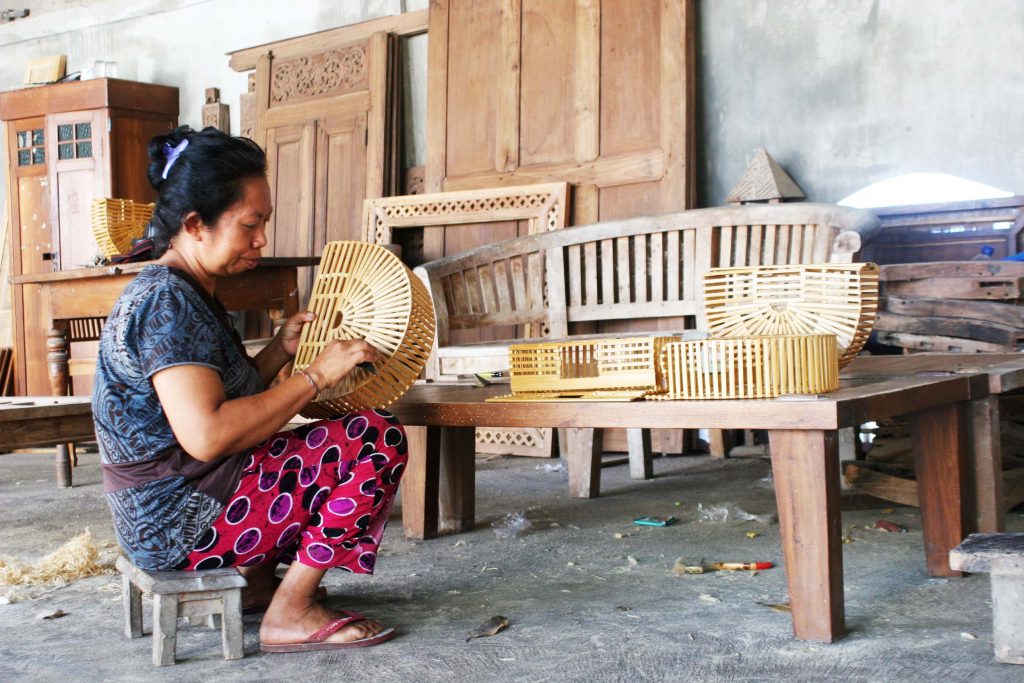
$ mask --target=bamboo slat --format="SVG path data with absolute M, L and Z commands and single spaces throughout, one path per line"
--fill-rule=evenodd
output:
M 335 387 L 324 389 L 301 412 L 305 417 L 324 418 L 355 410 L 387 407 L 405 393 L 420 375 L 432 348 L 435 325 L 433 306 L 425 286 L 395 255 L 381 246 L 363 242 L 340 241 L 328 243 L 324 250 L 308 308 L 316 314 L 316 319 L 304 327 L 294 365 L 294 372 L 307 368 L 330 341 L 337 339 L 364 339 L 378 351 L 379 359 L 375 365 L 378 375 L 356 368 Z

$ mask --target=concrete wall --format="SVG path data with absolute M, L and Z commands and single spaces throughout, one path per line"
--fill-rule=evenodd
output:
M 699 152 L 702 206 L 720 204 L 742 174 L 756 147 L 764 147 L 788 170 L 810 199 L 833 202 L 875 181 L 910 172 L 931 171 L 962 176 L 1024 195 L 1024 2 L 1014 0 L 699 0 L 698 30 Z

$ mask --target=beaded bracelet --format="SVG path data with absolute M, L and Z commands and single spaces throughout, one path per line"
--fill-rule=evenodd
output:
M 314 390 L 314 396 L 318 395 L 321 392 L 317 384 L 311 375 L 307 371 L 303 370 L 297 370 L 295 374 L 303 376 L 307 380 Z

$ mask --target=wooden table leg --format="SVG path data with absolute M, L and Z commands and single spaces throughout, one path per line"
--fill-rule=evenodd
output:
M 440 427 L 417 427 L 407 426 L 408 454 L 408 465 L 401 484 L 401 494 L 403 525 L 406 538 L 419 540 L 436 537 L 438 532 L 440 453 Z
M 961 576 L 961 572 L 951 570 L 949 564 L 949 551 L 958 545 L 973 529 L 974 507 L 971 503 L 972 494 L 967 484 L 968 479 L 967 408 L 963 403 L 943 406 L 915 413 L 910 416 L 912 444 L 928 570 L 932 576 L 949 577 Z
M 994 395 L 970 402 L 973 467 L 973 479 L 974 499 L 977 506 L 977 523 L 978 531 L 984 533 L 1004 532 L 1005 526 L 1000 421 L 999 397 Z
M 578 498 L 588 498 L 597 497 L 600 493 L 601 458 L 603 451 L 603 430 L 590 428 L 566 428 L 568 446 L 567 463 L 569 478 L 570 496 Z
M 446 427 L 440 429 L 440 491 L 439 495 L 440 515 L 440 528 L 446 531 L 462 532 L 473 529 L 475 525 L 475 427 Z
M 51 388 L 51 394 L 55 396 L 65 396 L 69 394 L 69 387 L 68 344 L 66 330 L 62 328 L 56 327 L 49 331 L 46 342 L 48 367 L 48 372 Z M 73 478 L 72 467 L 71 448 L 70 444 L 65 443 L 56 445 L 55 470 L 58 487 L 71 487 Z
M 651 433 L 651 429 L 642 429 L 632 428 L 626 430 L 627 436 L 630 475 L 631 479 L 648 480 L 653 478 L 653 457 Z
M 839 491 L 838 442 L 835 431 L 791 430 L 769 431 L 772 466 L 795 637 L 802 639 L 831 642 L 845 636 L 845 623 Z

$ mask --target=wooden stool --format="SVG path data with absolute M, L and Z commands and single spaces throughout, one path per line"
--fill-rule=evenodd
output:
M 142 592 L 152 593 L 154 602 L 153 621 L 153 664 L 160 666 L 175 665 L 177 626 L 178 617 L 188 617 L 191 623 L 194 618 L 208 616 L 207 624 L 216 629 L 215 615 L 221 615 L 222 641 L 225 660 L 243 658 L 241 589 L 248 584 L 236 568 L 229 568 L 195 571 L 149 571 L 138 568 L 123 556 L 116 560 L 116 567 L 123 577 L 123 604 L 126 622 L 125 631 L 127 638 L 137 638 L 143 636 Z
M 1024 665 L 1024 533 L 987 533 L 983 534 L 972 534 L 957 547 L 950 551 L 950 568 L 959 571 L 991 574 L 994 648 L 997 661 Z

